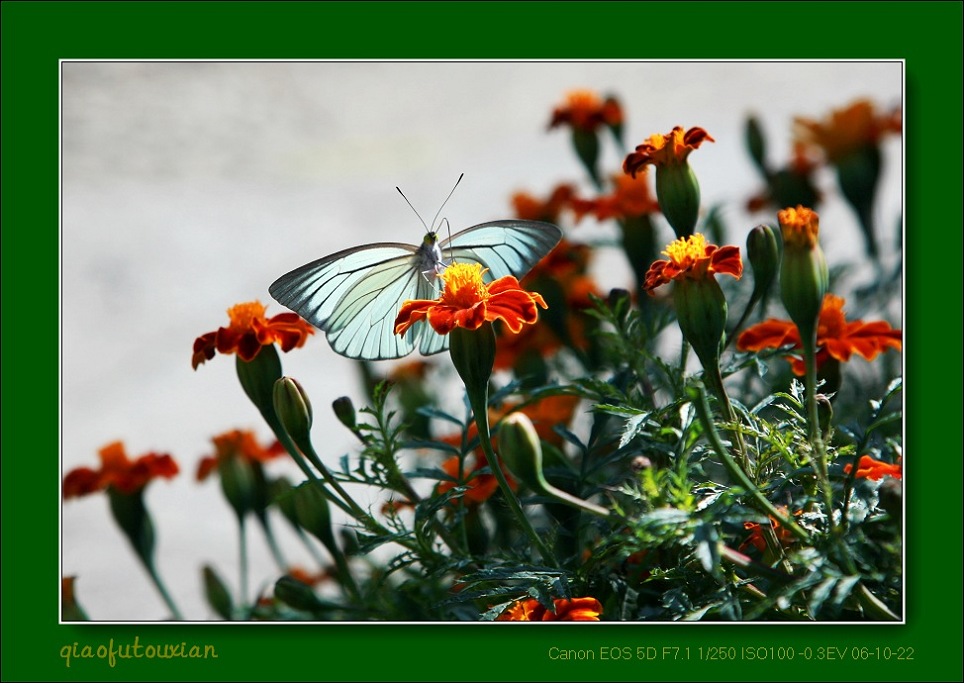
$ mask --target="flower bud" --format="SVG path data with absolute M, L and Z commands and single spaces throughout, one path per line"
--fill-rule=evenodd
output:
M 295 527 L 300 527 L 296 510 L 293 492 L 293 487 L 286 477 L 281 476 L 272 480 L 269 484 L 269 493 L 270 499 L 278 508 L 286 519 Z
M 796 324 L 805 345 L 815 344 L 816 326 L 820 310 L 829 285 L 829 277 L 826 261 L 818 240 L 819 215 L 808 208 L 800 206 L 779 211 L 778 216 L 784 244 L 780 281 L 783 303 L 792 321 Z
M 768 171 L 766 163 L 766 139 L 756 117 L 751 116 L 746 119 L 745 134 L 745 140 L 751 157 L 760 172 L 764 176 L 768 176 Z
M 776 275 L 779 264 L 779 249 L 775 230 L 771 226 L 763 224 L 757 226 L 750 231 L 747 240 L 747 254 L 754 276 L 753 298 L 758 299 L 766 292 Z
M 226 620 L 230 620 L 234 618 L 233 613 L 234 607 L 230 594 L 224 582 L 214 569 L 209 565 L 203 566 L 203 582 L 205 595 L 208 603 L 217 614 Z
M 697 221 L 700 203 L 700 187 L 695 173 L 687 162 L 658 166 L 656 172 L 655 186 L 660 209 L 679 238 L 693 234 Z
M 327 500 L 317 484 L 310 482 L 305 482 L 294 489 L 292 495 L 299 525 L 317 538 L 334 555 L 339 552 L 332 530 L 330 508 Z
M 287 377 L 282 377 L 275 382 L 273 393 L 273 404 L 275 412 L 284 428 L 302 451 L 310 450 L 310 429 L 312 422 L 312 409 L 308 397 L 299 383 L 294 379 Z
M 818 420 L 822 437 L 828 440 L 832 434 L 833 408 L 830 399 L 823 394 L 816 395 Z
M 879 147 L 875 144 L 867 144 L 840 158 L 835 162 L 838 182 L 842 193 L 857 215 L 865 238 L 865 244 L 868 256 L 875 260 L 877 253 L 876 237 L 874 233 L 873 209 L 881 165 L 881 155 Z
M 284 575 L 276 582 L 274 588 L 274 595 L 278 600 L 295 609 L 308 612 L 316 612 L 324 606 L 311 587 L 299 580 L 289 575 Z
M 599 144 L 597 134 L 595 130 L 585 130 L 574 126 L 571 133 L 573 146 L 580 160 L 593 181 L 597 186 L 601 183 L 597 166 L 597 162 L 599 151 Z
M 530 418 L 521 412 L 511 414 L 502 421 L 499 432 L 499 451 L 501 459 L 512 474 L 537 492 L 545 492 L 546 484 L 543 473 L 541 441 Z
M 345 395 L 334 400 L 332 404 L 333 411 L 341 423 L 349 429 L 353 430 L 356 426 L 356 413 L 354 407 L 350 398 Z

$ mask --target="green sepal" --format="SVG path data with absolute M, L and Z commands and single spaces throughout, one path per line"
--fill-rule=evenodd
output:
M 128 539 L 139 558 L 150 570 L 153 566 L 153 554 L 155 542 L 155 534 L 153 522 L 144 502 L 144 488 L 139 489 L 132 493 L 124 493 L 111 486 L 107 490 L 111 512 L 114 519 Z
M 225 620 L 232 620 L 234 615 L 234 607 L 232 599 L 228 590 L 223 580 L 214 569 L 209 565 L 205 565 L 202 571 L 204 591 L 207 602 L 215 612 Z
M 655 182 L 657 198 L 661 210 L 679 239 L 693 234 L 697 222 L 700 204 L 700 189 L 697 177 L 689 164 L 685 162 L 681 164 L 671 164 L 657 167 Z

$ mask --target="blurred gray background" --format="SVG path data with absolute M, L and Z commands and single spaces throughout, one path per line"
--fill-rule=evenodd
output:
M 64 472 L 81 465 L 97 466 L 97 450 L 110 441 L 122 439 L 133 458 L 151 450 L 172 453 L 183 469 L 179 478 L 151 484 L 146 496 L 158 530 L 157 565 L 187 619 L 213 618 L 202 597 L 201 565 L 212 563 L 234 590 L 237 584 L 237 538 L 235 520 L 214 479 L 200 485 L 193 480 L 199 459 L 212 452 L 211 436 L 236 428 L 254 429 L 265 442 L 271 434 L 237 384 L 233 358 L 220 356 L 193 372 L 189 361 L 194 338 L 227 323 L 226 308 L 256 298 L 269 305 L 269 316 L 285 310 L 268 297 L 267 285 L 291 268 L 339 249 L 384 239 L 418 243 L 424 230 L 394 188 L 398 185 L 428 222 L 461 173 L 466 177 L 443 211 L 454 231 L 488 220 L 511 217 L 510 195 L 519 189 L 545 196 L 559 181 L 575 182 L 592 195 L 564 130 L 546 131 L 552 109 L 575 87 L 615 94 L 623 103 L 629 149 L 654 133 L 666 133 L 675 125 L 704 127 L 715 139 L 691 155 L 706 206 L 721 204 L 735 243 L 742 245 L 747 229 L 774 216 L 746 214 L 745 200 L 762 187 L 743 145 L 745 115 L 758 114 L 768 135 L 771 164 L 788 160 L 792 116 L 819 118 L 861 96 L 886 109 L 902 104 L 901 63 L 443 62 L 196 63 L 192 62 L 130 63 L 67 62 L 62 65 L 62 460 Z M 94 620 L 158 620 L 168 613 L 110 516 L 105 495 L 66 501 L 62 511 L 62 571 L 77 576 L 78 599 Z M 304 348 L 282 356 L 285 372 L 303 382 L 315 406 L 314 439 L 329 462 L 354 449 L 353 437 L 330 416 L 329 402 L 345 393 L 364 404 L 356 370 L 315 334 Z M 849 208 L 835 195 L 832 175 L 822 171 L 819 184 L 830 193 L 821 209 L 821 239 L 830 263 L 860 258 L 862 239 Z M 895 260 L 894 227 L 902 202 L 901 140 L 896 135 L 885 141 L 885 167 L 878 201 L 886 257 Z M 279 575 L 253 519 L 249 529 L 252 589 L 268 586 Z M 619 253 L 596 259 L 597 278 L 603 288 L 629 285 L 632 278 Z M 310 558 L 279 521 L 275 524 L 292 563 L 310 566 Z M 566 231 L 576 240 L 594 240 L 613 232 L 589 219 Z M 616 172 L 622 159 L 606 139 L 601 167 Z M 283 461 L 268 464 L 269 473 L 298 476 L 295 466 Z M 664 224 L 665 243 L 674 236 Z

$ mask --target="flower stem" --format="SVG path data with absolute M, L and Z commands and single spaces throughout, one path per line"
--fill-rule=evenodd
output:
M 487 411 L 487 387 L 483 387 L 481 391 L 473 391 L 466 387 L 473 408 L 481 446 L 494 476 L 495 476 L 504 497 L 522 529 L 529 537 L 545 562 L 553 566 L 558 566 L 555 557 L 532 526 L 520 504 L 515 494 L 510 487 L 503 472 L 500 460 L 492 448 Z
M 713 423 L 705 390 L 701 387 L 693 387 L 688 390 L 710 444 L 721 460 L 724 467 L 737 483 L 745 489 L 767 514 L 775 518 L 784 526 L 790 529 L 797 537 L 806 542 L 810 540 L 809 534 L 792 519 L 776 508 L 761 492 L 728 452 L 720 438 Z
M 248 561 L 245 520 L 243 515 L 239 515 L 238 519 L 239 541 L 239 604 L 243 606 L 247 603 L 248 569 Z
M 819 417 L 816 391 L 817 381 L 816 358 L 816 327 L 811 333 L 802 339 L 803 352 L 805 363 L 805 387 L 808 421 L 808 433 L 811 443 L 813 464 L 820 486 L 830 531 L 834 533 L 836 525 L 833 515 L 833 501 L 832 488 L 829 476 L 826 447 L 824 443 Z
M 557 561 L 542 539 L 532 526 L 504 475 L 500 460 L 492 448 L 488 416 L 488 382 L 494 365 L 495 351 L 495 334 L 491 324 L 486 323 L 475 331 L 457 327 L 450 334 L 450 355 L 454 365 L 465 386 L 467 397 L 474 414 L 481 446 L 494 476 L 512 513 L 516 518 L 520 527 L 531 540 L 545 562 L 558 567 Z
M 177 606 L 174 602 L 166 587 L 152 562 L 145 561 L 144 564 L 154 584 L 166 605 L 171 612 L 174 619 L 179 621 L 183 620 L 183 616 Z

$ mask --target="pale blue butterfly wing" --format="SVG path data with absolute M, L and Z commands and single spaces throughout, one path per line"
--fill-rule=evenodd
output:
M 438 334 L 424 321 L 415 324 L 402 336 L 394 334 L 394 322 L 403 302 L 409 299 L 433 299 L 438 296 L 440 283 L 435 277 L 449 261 L 476 262 L 489 269 L 488 281 L 510 274 L 520 278 L 558 243 L 563 233 L 552 224 L 529 221 L 498 221 L 468 228 L 437 245 L 435 233 L 429 233 L 420 247 L 398 243 L 379 243 L 344 250 L 305 265 L 279 278 L 268 288 L 271 296 L 326 333 L 329 343 L 337 353 L 354 359 L 377 360 L 399 358 L 407 355 L 417 346 L 422 354 L 430 355 L 448 348 L 448 337 Z
M 487 281 L 510 275 L 520 279 L 540 260 L 558 244 L 562 236 L 561 230 L 556 226 L 548 223 L 533 221 L 503 220 L 478 225 L 460 232 L 440 244 L 444 258 L 449 262 L 476 262 L 489 269 Z

